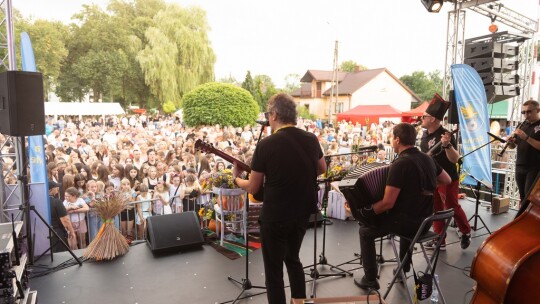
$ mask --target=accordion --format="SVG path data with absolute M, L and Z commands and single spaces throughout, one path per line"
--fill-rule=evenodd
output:
M 365 223 L 360 211 L 364 207 L 372 204 L 382 199 L 383 198 L 390 165 L 378 163 L 371 163 L 358 167 L 345 176 L 339 183 L 339 188 L 348 202 L 353 216 L 363 224 L 371 225 L 374 223 Z

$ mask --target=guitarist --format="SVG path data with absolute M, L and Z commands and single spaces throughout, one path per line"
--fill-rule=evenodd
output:
M 450 175 L 452 182 L 447 185 L 439 185 L 434 195 L 434 212 L 454 208 L 454 219 L 461 233 L 461 248 L 466 249 L 470 244 L 470 235 L 471 229 L 466 216 L 458 201 L 459 183 L 459 177 L 456 164 L 459 159 L 459 155 L 455 138 L 449 131 L 442 127 L 441 123 L 450 103 L 444 100 L 436 93 L 422 117 L 422 122 L 421 126 L 427 130 L 422 137 L 420 147 L 422 152 L 428 152 L 443 169 Z M 443 223 L 440 221 L 435 221 L 433 225 L 435 232 L 440 234 L 443 228 Z M 424 246 L 428 249 L 435 249 L 435 242 L 431 242 Z M 443 240 L 440 250 L 446 250 L 445 240 Z M 432 149 L 440 140 L 439 148 Z
M 310 214 L 317 212 L 317 198 L 316 177 L 326 171 L 326 165 L 322 151 L 315 135 L 295 127 L 297 120 L 296 104 L 290 96 L 280 92 L 270 98 L 265 115 L 273 132 L 273 134 L 260 141 L 255 150 L 251 166 L 251 173 L 248 180 L 237 177 L 241 171 L 236 163 L 233 169 L 233 176 L 236 184 L 250 193 L 257 193 L 264 183 L 264 196 L 261 214 L 259 218 L 266 283 L 268 303 L 286 304 L 283 276 L 283 263 L 286 266 L 290 282 L 292 298 L 306 298 L 305 276 L 299 254 L 303 238 L 307 228 Z

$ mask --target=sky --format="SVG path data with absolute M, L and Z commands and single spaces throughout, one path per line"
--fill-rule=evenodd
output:
M 210 27 L 209 37 L 216 56 L 215 72 L 216 80 L 231 76 L 242 83 L 248 70 L 254 75 L 268 75 L 279 88 L 284 86 L 287 75 L 292 74 L 304 75 L 308 69 L 332 70 L 334 58 L 335 41 L 338 41 L 338 63 L 351 60 L 370 69 L 385 68 L 398 77 L 417 71 L 431 72 L 437 70 L 443 72 L 445 63 L 448 12 L 454 6 L 446 1 L 440 13 L 428 13 L 419 0 L 205 0 L 165 0 L 185 7 L 196 5 L 207 11 L 207 20 Z M 79 12 L 84 4 L 96 4 L 106 9 L 107 0 L 12 0 L 12 5 L 26 17 L 63 21 L 69 23 L 73 14 Z M 488 27 L 491 22 L 489 18 L 467 10 L 465 39 L 489 34 Z M 540 6 L 537 0 L 502 0 L 506 7 L 530 18 L 538 20 Z M 517 32 L 499 23 L 499 31 Z

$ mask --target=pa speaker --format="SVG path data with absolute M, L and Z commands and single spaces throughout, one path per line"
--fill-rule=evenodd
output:
M 158 253 L 172 251 L 179 251 L 185 249 L 189 249 L 202 246 L 204 241 L 200 227 L 198 217 L 196 213 L 192 211 L 187 212 L 147 217 L 147 243 L 153 253 Z
M 459 124 L 459 120 L 457 107 L 457 103 L 456 103 L 454 90 L 450 90 L 449 95 L 450 106 L 448 114 L 448 123 L 453 124 Z
M 0 133 L 12 136 L 22 136 L 41 135 L 45 134 L 45 122 L 42 74 L 34 72 L 11 71 L 0 73 Z

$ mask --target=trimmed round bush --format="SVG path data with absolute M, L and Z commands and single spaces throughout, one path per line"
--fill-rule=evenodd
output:
M 192 127 L 204 125 L 212 125 L 219 124 L 223 126 L 227 126 L 242 127 L 255 122 L 259 111 L 259 106 L 248 91 L 230 84 L 212 82 L 200 85 L 185 95 L 183 99 L 184 121 L 188 126 Z

